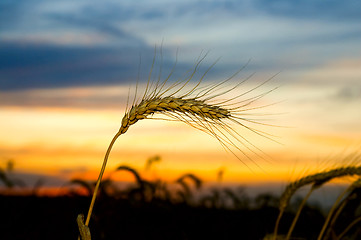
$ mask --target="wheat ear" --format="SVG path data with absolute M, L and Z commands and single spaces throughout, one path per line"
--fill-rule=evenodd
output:
M 260 150 L 243 136 L 233 129 L 232 125 L 236 124 L 241 126 L 253 133 L 272 140 L 272 136 L 266 133 L 255 129 L 246 125 L 247 123 L 267 125 L 248 118 L 246 111 L 256 110 L 266 106 L 260 106 L 254 107 L 252 104 L 277 88 L 275 88 L 261 94 L 251 97 L 246 97 L 242 101 L 240 98 L 267 83 L 270 79 L 249 90 L 227 100 L 215 100 L 234 90 L 235 90 L 249 78 L 247 78 L 231 87 L 224 90 L 224 85 L 239 73 L 243 68 L 222 82 L 202 88 L 200 85 L 203 79 L 215 63 L 210 66 L 200 78 L 198 82 L 189 87 L 193 78 L 207 54 L 204 54 L 199 57 L 194 67 L 184 81 L 174 83 L 170 86 L 166 87 L 167 83 L 173 72 L 168 75 L 164 81 L 160 81 L 160 75 L 156 82 L 151 82 L 151 76 L 155 61 L 154 57 L 146 88 L 143 96 L 141 100 L 137 102 L 135 96 L 131 107 L 126 112 L 121 122 L 121 126 L 119 130 L 113 138 L 107 150 L 94 191 L 86 220 L 84 225 L 88 226 L 99 187 L 107 162 L 110 152 L 117 138 L 121 135 L 127 132 L 130 126 L 142 119 L 147 119 L 156 114 L 162 114 L 168 116 L 167 120 L 171 119 L 184 122 L 189 125 L 203 131 L 216 138 L 226 150 L 230 151 L 240 159 L 238 155 L 233 152 L 230 147 L 233 147 L 242 152 L 248 159 L 252 160 L 236 143 L 240 143 L 249 150 L 255 153 L 252 147 Z
M 351 166 L 347 167 L 342 167 L 327 171 L 307 176 L 296 181 L 288 185 L 282 195 L 280 199 L 280 204 L 279 208 L 282 209 L 286 208 L 292 195 L 300 188 L 306 185 L 317 182 L 327 182 L 335 178 L 343 177 L 346 176 L 361 175 L 361 166 Z
M 291 198 L 298 189 L 306 185 L 313 183 L 320 185 L 325 183 L 333 179 L 346 176 L 361 175 L 361 166 L 351 166 L 347 167 L 342 167 L 319 173 L 309 175 L 291 183 L 288 185 L 282 195 L 281 195 L 279 207 L 280 212 L 276 221 L 274 232 L 274 238 L 276 238 L 278 230 L 279 223 L 285 209 L 288 205 Z

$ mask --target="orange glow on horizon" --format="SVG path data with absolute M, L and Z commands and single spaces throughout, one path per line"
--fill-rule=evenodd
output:
M 244 156 L 240 151 L 233 149 L 240 160 L 230 152 L 226 152 L 215 138 L 181 123 L 166 121 L 141 121 L 130 128 L 128 132 L 117 140 L 109 159 L 106 174 L 110 174 L 118 165 L 125 165 L 136 168 L 146 179 L 159 178 L 166 181 L 173 181 L 185 173 L 194 173 L 206 181 L 216 181 L 218 169 L 225 167 L 224 182 L 254 183 L 267 182 L 286 182 L 307 172 L 336 165 L 339 159 L 332 159 L 322 163 L 322 159 L 344 152 L 345 147 L 349 152 L 357 151 L 360 144 L 357 131 L 351 131 L 349 126 L 356 126 L 357 122 L 348 122 L 355 118 L 339 119 L 344 129 L 339 128 L 335 129 L 331 123 L 324 121 L 332 113 L 326 112 L 318 119 L 313 116 L 319 110 L 314 108 L 314 104 L 301 102 L 298 109 L 299 115 L 295 113 L 281 117 L 281 127 L 271 127 L 259 125 L 251 126 L 271 134 L 279 144 L 257 135 L 249 136 L 250 131 L 242 128 L 236 130 L 256 146 L 251 149 L 239 146 L 249 157 Z M 14 159 L 17 171 L 56 176 L 66 179 L 77 177 L 90 180 L 96 179 L 106 150 L 111 139 L 119 128 L 124 112 L 124 108 L 62 108 L 56 107 L 1 107 L 0 144 L 0 156 L 3 160 Z M 98 94 L 94 89 L 68 89 L 57 94 L 75 94 L 80 97 Z M 151 172 L 144 172 L 144 166 L 147 159 L 156 154 L 161 157 L 161 162 L 155 164 Z M 116 180 L 133 181 L 132 175 L 113 173 L 112 175 Z M 275 105 L 275 112 L 283 112 L 279 105 Z M 289 103 L 283 106 L 289 109 L 295 108 Z M 311 115 L 305 115 L 307 108 Z M 258 151 L 255 147 L 261 149 L 264 153 Z M 353 111 L 349 114 L 357 114 Z

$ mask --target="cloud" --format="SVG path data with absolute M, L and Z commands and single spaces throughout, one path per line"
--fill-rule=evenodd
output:
M 74 47 L 26 43 L 17 43 L 1 42 L 2 48 L 0 48 L 0 90 L 4 91 L 20 89 L 45 88 L 71 86 L 106 85 L 128 82 L 136 77 L 137 71 L 137 65 L 139 61 L 134 49 L 119 49 L 103 48 L 81 47 Z M 144 50 L 145 55 L 148 51 Z
M 126 32 L 119 27 L 115 26 L 114 22 L 106 21 L 96 16 L 89 15 L 79 16 L 67 13 L 60 13 L 56 14 L 49 14 L 48 19 L 55 21 L 59 24 L 68 26 L 73 29 L 82 29 L 82 31 L 87 30 L 93 32 L 95 32 L 100 35 L 106 35 L 112 38 L 115 38 L 115 40 L 118 44 L 122 44 L 136 46 L 144 44 L 142 40 L 129 33 Z
M 361 87 L 361 72 L 360 67 L 361 61 L 360 57 L 348 57 L 344 58 L 340 58 L 336 60 L 330 60 L 326 62 L 322 65 L 309 69 L 308 72 L 303 75 L 303 82 L 315 85 L 321 85 L 325 86 L 326 84 L 329 86 L 341 86 L 342 89 L 345 85 L 348 89 L 349 87 L 356 88 Z
M 348 87 L 344 87 L 338 90 L 334 96 L 337 100 L 348 101 L 348 102 L 356 100 L 361 100 L 361 86 L 358 86 L 354 87 L 350 86 Z
M 10 31 L 14 29 L 14 28 L 18 28 L 22 26 L 24 24 L 24 20 L 26 20 L 27 13 L 30 13 L 33 8 L 33 4 L 29 1 L 23 0 L 17 1 L 5 0 L 0 2 L 0 12 L 1 10 L 0 19 L 0 29 L 2 33 L 0 36 L 4 34 L 4 31 Z
M 300 1 L 276 0 L 277 1 L 258 0 L 253 2 L 260 11 L 276 16 L 280 16 L 290 18 L 306 19 L 309 20 L 310 18 L 315 20 L 332 21 L 338 22 L 341 21 L 361 21 L 361 16 L 359 12 L 361 6 L 360 2 L 356 0 L 352 0 L 347 2 L 337 1 L 324 1 L 320 0 L 316 1 L 312 0 Z
M 59 88 L 43 89 L 15 90 L 8 92 L 0 92 L 0 107 L 16 107 L 20 106 L 25 107 L 60 107 L 83 108 L 87 108 L 110 109 L 108 108 L 118 109 L 127 102 L 128 88 L 117 86 L 111 86 L 107 87 L 77 87 Z
M 250 58 L 254 59 L 248 70 L 259 72 L 267 71 L 273 73 L 283 70 L 305 70 L 335 59 L 360 56 L 356 50 L 361 38 L 360 25 L 361 16 L 357 10 L 359 5 L 358 1 L 339 2 L 335 1 L 304 1 L 298 2 L 281 0 L 273 1 L 260 0 L 256 1 L 182 1 L 170 2 L 162 0 L 150 1 L 108 1 L 100 3 L 95 1 L 49 1 L 45 2 L 34 0 L 32 1 L 4 1 L 0 4 L 1 16 L 5 21 L 0 21 L 0 91 L 13 91 L 23 89 L 47 88 L 81 86 L 98 86 L 122 84 L 134 81 L 138 73 L 139 53 L 142 53 L 142 65 L 152 63 L 154 44 L 160 42 L 163 37 L 164 66 L 171 66 L 174 61 L 174 53 L 177 47 L 181 46 L 178 69 L 184 72 L 190 68 L 201 49 L 211 49 L 214 56 L 225 56 L 218 65 L 218 72 L 229 72 L 245 63 Z M 143 76 L 147 75 L 150 67 L 146 67 Z
M 38 89 L 97 86 L 134 85 L 137 79 L 139 64 L 141 64 L 139 73 L 140 81 L 146 81 L 151 67 L 155 51 L 154 47 L 145 47 L 139 53 L 139 49 L 129 48 L 121 48 L 78 46 L 65 46 L 18 42 L 3 42 L 0 43 L 5 48 L 0 48 L 0 92 Z M 161 57 L 159 47 L 156 54 L 157 60 L 151 81 L 156 78 L 161 64 L 162 67 L 163 78 L 170 72 L 176 60 L 176 50 L 171 48 L 163 47 Z M 212 79 L 223 74 L 223 78 L 236 71 L 243 64 L 238 62 L 232 66 L 227 66 L 221 62 L 207 75 Z M 195 60 L 199 53 L 192 54 L 193 58 L 190 62 L 180 60 L 177 64 L 175 72 L 172 75 L 172 80 L 183 79 L 185 73 L 194 67 Z M 200 68 L 199 72 L 203 73 L 217 58 L 207 57 L 204 64 Z M 229 74 L 224 77 L 224 73 Z M 193 80 L 198 81 L 196 77 Z M 25 94 L 24 97 L 29 95 Z

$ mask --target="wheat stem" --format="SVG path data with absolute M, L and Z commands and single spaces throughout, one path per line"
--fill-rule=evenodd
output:
M 345 198 L 344 198 L 349 191 L 352 195 L 352 191 L 357 188 L 360 187 L 361 181 L 361 179 L 359 179 L 355 181 L 339 195 L 329 212 L 327 218 L 319 235 L 318 239 L 320 240 L 324 234 L 326 239 L 330 231 L 333 227 L 334 226 L 337 219 L 340 214 L 350 198 L 350 195 Z M 329 229 L 327 233 L 325 234 L 325 231 L 328 224 L 329 224 Z M 342 198 L 344 200 L 341 202 Z M 331 218 L 332 216 L 332 220 L 331 222 Z M 337 207 L 337 212 L 336 210 Z
M 275 225 L 273 236 L 273 240 L 276 240 L 277 239 L 279 224 L 281 219 L 283 215 L 284 209 L 281 209 L 277 218 Z
M 360 216 L 357 218 L 350 224 L 348 226 L 337 238 L 338 239 L 342 239 L 345 234 L 353 227 L 358 223 L 361 221 L 361 216 Z
M 327 227 L 329 222 L 339 203 L 345 195 L 349 190 L 350 189 L 347 189 L 343 191 L 342 194 L 339 195 L 336 200 L 329 212 L 321 230 L 317 239 L 320 240 L 321 240 Z
M 290 227 L 286 237 L 286 238 L 284 239 L 289 240 L 296 224 L 302 210 L 308 199 L 312 193 L 315 188 L 313 187 L 311 187 L 307 194 L 302 201 L 298 209 L 296 214 Z
M 85 222 L 85 226 L 88 226 L 91 216 L 95 201 L 102 177 L 104 173 L 109 155 L 113 145 L 118 137 L 122 134 L 120 130 L 113 138 L 106 152 L 101 169 L 97 180 L 95 188 L 93 194 L 90 206 L 88 212 L 87 217 Z

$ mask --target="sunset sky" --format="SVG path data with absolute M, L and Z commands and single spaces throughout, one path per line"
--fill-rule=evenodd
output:
M 124 164 L 139 169 L 144 176 L 172 181 L 187 172 L 195 173 L 205 180 L 216 181 L 218 169 L 225 169 L 223 181 L 240 183 L 285 182 L 311 171 L 345 164 L 344 157 L 361 148 L 361 1 L 326 1 L 322 0 L 292 1 L 281 0 L 231 1 L 167 1 L 163 0 L 147 1 L 41 1 L 37 0 L 15 1 L 4 0 L 0 5 L 0 167 L 5 168 L 8 159 L 14 159 L 16 173 L 31 184 L 40 177 L 50 182 L 78 177 L 89 179 L 96 179 L 108 144 L 119 128 L 125 110 L 129 89 L 134 90 L 138 74 L 142 86 L 147 80 L 156 46 L 159 58 L 161 43 L 163 62 L 158 64 L 154 71 L 154 77 L 162 64 L 162 79 L 168 75 L 177 57 L 177 67 L 171 79 L 176 80 L 193 67 L 200 53 L 210 51 L 200 69 L 200 75 L 219 58 L 204 80 L 205 85 L 226 79 L 243 66 L 248 65 L 232 80 L 233 85 L 255 73 L 239 90 L 238 95 L 275 76 L 272 80 L 256 90 L 260 93 L 279 87 L 259 101 L 258 105 L 277 104 L 253 111 L 260 122 L 281 127 L 257 125 L 251 126 L 273 135 L 279 144 L 239 128 L 240 133 L 263 151 L 262 158 L 245 149 L 252 156 L 249 160 L 240 152 L 235 152 L 240 159 L 223 149 L 216 139 L 183 123 L 153 120 L 141 120 L 116 142 L 107 167 L 107 175 L 118 166 Z M 148 171 L 144 170 L 146 159 L 159 154 L 161 160 Z M 116 178 L 129 180 L 129 176 L 119 174 Z M 255 91 L 246 96 L 251 98 Z

